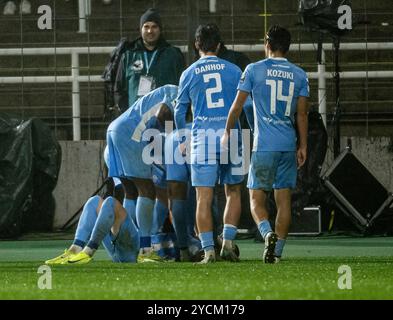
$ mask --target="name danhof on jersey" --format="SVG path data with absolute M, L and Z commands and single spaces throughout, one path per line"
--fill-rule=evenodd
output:
M 291 72 L 281 70 L 273 69 L 267 69 L 267 76 L 270 77 L 278 77 L 286 79 L 293 80 L 294 78 L 294 74 Z
M 207 64 L 200 67 L 195 68 L 195 74 L 197 74 L 210 71 L 215 71 L 224 70 L 225 68 L 225 64 Z

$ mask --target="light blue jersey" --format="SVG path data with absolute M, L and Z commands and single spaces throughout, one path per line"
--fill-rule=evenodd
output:
M 253 151 L 296 151 L 296 132 L 294 126 L 294 113 L 296 112 L 298 96 L 309 97 L 309 88 L 307 76 L 304 70 L 289 62 L 284 58 L 270 58 L 248 65 L 239 83 L 238 89 L 252 94 L 254 105 L 254 138 Z
M 184 71 L 180 79 L 178 100 L 175 109 L 175 121 L 177 129 L 184 129 L 186 124 L 186 114 L 189 106 L 191 103 L 194 119 L 192 129 L 192 153 L 198 152 L 198 148 L 202 146 L 215 145 L 211 150 L 215 150 L 219 152 L 220 137 L 226 124 L 228 113 L 237 92 L 236 89 L 241 76 L 241 70 L 235 65 L 227 61 L 214 56 L 206 56 L 201 58 Z M 209 133 L 202 133 L 209 129 L 212 131 L 211 139 L 208 138 Z M 213 136 L 215 132 L 218 136 Z M 199 133 L 198 130 L 204 130 Z
M 104 150 L 104 161 L 108 169 L 109 168 L 111 167 L 110 163 L 109 150 L 108 145 L 107 145 Z M 115 187 L 120 186 L 122 184 L 120 179 L 115 177 L 112 178 Z
M 248 96 L 246 101 L 243 107 L 243 111 L 246 117 L 247 122 L 252 132 L 254 131 L 254 117 L 253 102 L 251 96 Z
M 206 56 L 201 58 L 189 67 L 181 76 L 179 88 L 178 102 L 175 107 L 175 120 L 177 129 L 184 129 L 186 114 L 191 103 L 194 118 L 191 133 L 191 179 L 193 187 L 214 187 L 217 182 L 224 184 L 239 184 L 244 178 L 242 174 L 235 174 L 237 167 L 241 167 L 241 134 L 239 129 L 238 138 L 238 144 L 236 153 L 240 162 L 235 163 L 231 157 L 225 162 L 221 162 L 221 155 L 225 153 L 220 147 L 220 139 L 224 132 L 229 111 L 237 92 L 237 85 L 241 76 L 241 70 L 236 65 L 215 56 Z M 238 121 L 235 128 L 240 129 Z
M 190 179 L 190 174 L 191 170 L 189 160 L 187 164 L 187 156 L 183 156 L 180 150 L 180 142 L 177 136 L 178 130 L 175 130 L 169 134 L 165 142 L 166 170 L 166 176 L 168 181 L 176 181 L 181 182 L 188 183 Z M 187 122 L 185 129 L 190 132 L 192 124 Z
M 174 85 L 166 85 L 156 89 L 138 100 L 125 112 L 112 122 L 108 128 L 108 131 L 115 131 L 119 133 L 125 133 L 127 139 L 131 138 L 134 142 L 141 142 L 144 131 L 150 128 L 156 127 L 156 116 L 161 104 L 165 104 L 173 111 L 175 101 L 178 91 L 178 87 Z
M 159 138 L 158 136 L 159 141 L 161 141 L 162 145 L 161 150 L 157 150 L 157 152 L 161 151 L 161 154 L 155 154 L 156 158 L 152 165 L 152 180 L 155 186 L 162 189 L 166 189 L 167 187 L 166 171 L 166 167 L 164 163 L 165 155 L 165 144 L 166 138 L 165 133 L 161 133 Z
M 147 129 L 160 127 L 156 116 L 161 104 L 165 104 L 173 111 L 174 102 L 177 95 L 177 86 L 171 85 L 166 85 L 151 92 L 134 103 L 130 108 L 111 123 L 108 128 L 107 133 L 107 143 L 109 151 L 109 156 L 108 177 L 126 177 L 146 179 L 151 179 L 151 164 L 146 163 L 142 157 L 145 146 L 150 142 L 143 135 Z

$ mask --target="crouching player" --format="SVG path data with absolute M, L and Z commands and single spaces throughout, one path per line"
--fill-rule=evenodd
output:
M 84 264 L 89 263 L 101 242 L 113 262 L 136 262 L 139 250 L 139 232 L 129 212 L 125 210 L 118 200 L 111 196 L 104 199 L 97 195 L 90 198 L 86 203 L 84 207 L 78 224 L 73 243 L 62 255 L 44 262 L 49 265 L 58 264 Z M 116 185 L 120 183 L 119 179 L 114 179 Z M 108 166 L 107 158 L 105 157 L 106 162 Z
M 74 240 L 72 245 L 60 256 L 45 262 L 47 264 L 84 264 L 89 263 L 101 242 L 113 262 L 128 262 L 132 263 L 136 262 L 139 250 L 139 233 L 130 216 L 122 206 L 119 201 L 110 196 L 104 200 L 97 195 L 88 200 L 85 205 L 79 221 Z
M 97 195 L 90 198 L 85 204 L 77 227 L 72 245 L 59 256 L 44 262 L 47 264 L 84 264 L 90 262 L 100 243 L 102 244 L 113 262 L 136 262 L 139 250 L 139 231 L 132 218 L 129 212 L 126 211 L 117 199 L 110 196 L 104 199 Z M 106 147 L 104 153 L 104 161 L 109 168 L 109 160 L 108 147 Z M 115 187 L 122 184 L 119 179 L 115 178 L 113 180 Z
M 132 207 L 132 202 L 128 210 L 136 215 L 136 219 L 140 234 L 141 257 L 159 259 L 152 249 L 151 240 L 151 232 L 153 221 L 153 213 L 156 197 L 155 188 L 152 179 L 152 159 L 149 150 L 150 137 L 155 139 L 159 132 L 158 130 L 153 131 L 148 129 L 164 129 L 164 122 L 173 120 L 173 107 L 177 94 L 177 86 L 171 85 L 167 85 L 154 90 L 138 100 L 125 112 L 111 123 L 107 131 L 107 141 L 111 166 L 109 168 L 109 177 L 116 177 L 120 178 L 125 188 L 126 198 L 132 198 L 134 189 L 136 187 L 138 195 L 136 206 Z

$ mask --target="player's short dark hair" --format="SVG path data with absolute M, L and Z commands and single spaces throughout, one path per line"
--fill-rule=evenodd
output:
M 270 46 L 270 47 L 273 52 L 275 51 L 279 51 L 285 55 L 288 51 L 290 46 L 291 40 L 291 36 L 290 32 L 286 29 L 278 25 L 273 25 L 275 26 L 270 27 L 266 35 L 265 39 Z
M 195 34 L 195 39 L 198 49 L 202 50 L 204 52 L 215 52 L 217 48 L 221 41 L 221 37 L 220 34 L 219 29 L 216 24 L 212 23 L 208 23 L 210 24 L 202 25 L 198 26 L 198 27 Z

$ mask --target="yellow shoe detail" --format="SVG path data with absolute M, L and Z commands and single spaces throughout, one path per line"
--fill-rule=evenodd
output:
M 62 263 L 69 261 L 67 260 L 76 255 L 72 252 L 66 249 L 63 254 L 52 259 L 48 260 L 45 261 L 45 264 L 51 265 L 60 264 L 64 264 Z
M 73 258 L 68 259 L 68 261 L 63 264 L 65 264 L 69 265 L 70 264 L 86 264 L 90 262 L 93 258 L 91 257 L 83 251 L 80 252 L 72 257 Z

